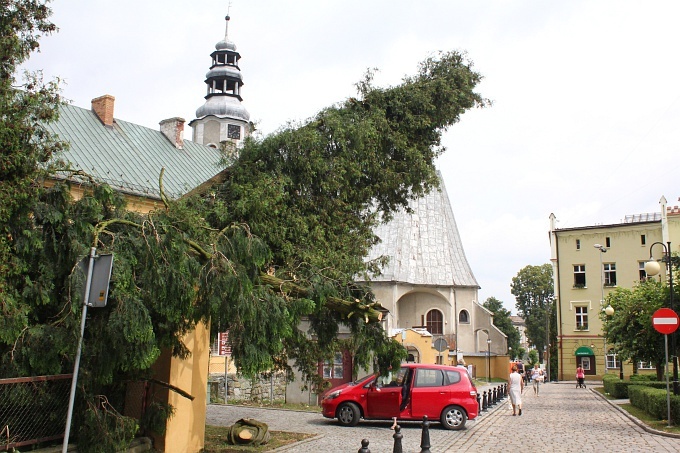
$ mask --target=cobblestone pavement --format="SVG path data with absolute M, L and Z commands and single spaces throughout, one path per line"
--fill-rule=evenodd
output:
M 615 452 L 680 452 L 680 439 L 652 434 L 639 427 L 616 407 L 590 390 L 577 389 L 571 384 L 552 383 L 541 385 L 540 394 L 537 398 L 530 387 L 525 390 L 523 416 L 513 416 L 507 398 L 473 421 L 469 421 L 463 431 L 446 431 L 434 422 L 430 429 L 431 452 L 460 451 L 483 452 L 516 451 L 538 448 L 542 451 L 561 452 L 599 452 L 605 450 Z M 340 427 L 335 421 L 323 418 L 319 413 L 314 413 L 233 406 L 209 405 L 207 415 L 207 425 L 227 426 L 242 418 L 253 418 L 267 423 L 272 430 L 301 432 L 317 434 L 312 440 L 282 448 L 276 451 L 327 453 L 356 452 L 361 448 L 361 439 L 369 439 L 371 453 L 391 453 L 394 440 L 390 422 L 363 421 L 353 428 Z M 420 422 L 402 422 L 403 452 L 419 452 L 422 432 Z

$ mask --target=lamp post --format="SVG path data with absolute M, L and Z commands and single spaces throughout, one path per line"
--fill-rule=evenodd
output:
M 487 369 L 488 381 L 489 383 L 491 378 L 490 365 L 490 350 L 491 340 L 489 337 L 487 340 Z
M 645 263 L 644 268 L 647 275 L 654 276 L 660 273 L 660 265 L 653 257 L 652 250 L 655 245 L 661 245 L 664 250 L 664 257 L 661 259 L 666 263 L 669 284 L 670 302 L 670 307 L 675 313 L 674 302 L 674 293 L 672 273 L 671 252 L 671 243 L 669 240 L 666 244 L 659 242 L 655 242 L 650 245 L 650 254 L 649 261 Z M 676 336 L 674 332 L 671 336 L 671 360 L 673 364 L 673 394 L 678 395 L 680 390 L 678 380 L 678 358 L 676 354 Z
M 603 253 L 607 253 L 607 248 L 600 244 L 594 244 L 593 246 L 599 250 L 600 261 L 601 291 L 601 306 L 605 303 L 604 291 L 604 276 L 603 257 Z M 603 334 L 604 361 L 604 374 L 607 374 L 607 351 L 606 338 Z
M 614 313 L 615 312 L 614 308 L 610 305 L 608 305 L 605 309 L 604 311 L 606 316 L 611 317 Z M 619 377 L 622 381 L 623 379 L 623 364 L 621 359 L 619 359 Z M 605 361 L 606 359 L 606 353 L 605 355 Z M 605 336 L 605 340 L 606 342 L 606 338 Z

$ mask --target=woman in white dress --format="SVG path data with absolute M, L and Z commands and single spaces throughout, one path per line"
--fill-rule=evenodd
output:
M 524 381 L 521 375 L 517 371 L 518 369 L 516 365 L 512 365 L 512 372 L 509 378 L 509 390 L 508 390 L 513 411 L 513 416 L 517 415 L 517 409 L 520 416 L 522 415 L 522 393 L 524 385 Z

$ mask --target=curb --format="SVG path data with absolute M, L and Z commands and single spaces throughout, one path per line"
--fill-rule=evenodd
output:
M 665 431 L 660 431 L 650 427 L 636 417 L 635 417 L 622 408 L 617 405 L 600 393 L 592 389 L 586 389 L 595 394 L 628 418 L 639 427 L 648 433 L 666 437 L 676 438 L 680 438 L 680 434 L 664 432 Z

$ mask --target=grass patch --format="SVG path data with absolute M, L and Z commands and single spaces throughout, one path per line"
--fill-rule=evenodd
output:
M 275 401 L 272 403 L 265 401 L 256 402 L 250 401 L 228 401 L 227 404 L 232 405 L 250 407 L 295 410 L 299 411 L 321 413 L 321 406 L 317 406 L 299 403 L 286 403 L 283 401 Z
M 657 420 L 653 418 L 648 414 L 640 409 L 635 407 L 630 404 L 623 404 L 619 406 L 630 414 L 637 418 L 645 424 L 651 428 L 661 431 L 671 433 L 680 434 L 680 426 L 667 427 L 667 420 Z
M 204 453 L 226 453 L 249 452 L 261 452 L 270 451 L 280 447 L 294 443 L 314 436 L 314 434 L 277 431 L 270 430 L 271 439 L 268 444 L 255 447 L 255 446 L 230 445 L 226 443 L 226 427 L 212 426 L 206 425 Z

